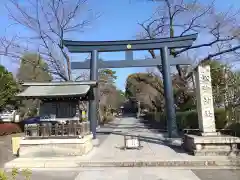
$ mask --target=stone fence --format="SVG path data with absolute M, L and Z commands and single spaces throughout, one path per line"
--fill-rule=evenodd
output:
M 28 139 L 34 139 L 53 138 L 71 138 L 75 137 L 84 136 L 90 134 L 90 126 L 89 122 L 81 122 L 83 123 L 79 123 L 61 124 L 53 124 L 49 123 L 39 124 L 34 124 L 26 125 L 24 128 L 25 138 Z

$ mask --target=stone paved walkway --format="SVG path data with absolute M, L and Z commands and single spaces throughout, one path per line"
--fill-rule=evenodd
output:
M 200 157 L 192 156 L 187 154 L 182 150 L 180 145 L 182 140 L 176 139 L 171 146 L 167 145 L 164 141 L 166 140 L 166 133 L 157 133 L 147 128 L 138 119 L 131 117 L 120 119 L 109 124 L 105 131 L 109 131 L 110 135 L 107 135 L 99 146 L 95 147 L 90 153 L 84 156 L 78 157 L 67 157 L 68 161 L 66 162 L 66 157 L 50 158 L 42 158 L 36 157 L 30 158 L 18 158 L 8 163 L 8 167 L 11 167 L 13 165 L 22 167 L 23 162 L 27 167 L 55 167 L 53 166 L 62 167 L 78 167 L 79 163 L 90 162 L 90 163 L 97 162 L 103 163 L 122 162 L 138 162 L 142 161 L 146 162 L 167 161 L 194 161 L 203 160 L 202 162 L 206 160 L 228 160 L 227 157 Z M 142 148 L 139 150 L 123 150 L 122 148 L 124 145 L 124 134 L 129 134 L 133 135 L 140 136 Z
M 140 121 L 141 120 L 131 117 L 123 118 L 118 121 L 112 124 L 112 128 L 114 128 L 113 133 L 109 135 L 103 143 L 99 147 L 94 149 L 88 156 L 84 157 L 84 159 L 92 161 L 113 161 L 111 160 L 120 161 L 142 161 L 146 160 L 153 161 L 162 160 L 160 161 L 169 160 L 167 161 L 174 160 L 209 160 L 209 157 L 198 157 L 189 155 L 181 149 L 181 139 L 176 139 L 169 145 L 165 142 L 167 138 L 167 133 L 161 133 L 153 131 L 144 126 Z M 124 144 L 124 134 L 129 134 L 133 135 L 140 136 L 141 141 L 142 149 L 138 150 L 123 150 L 122 148 Z M 221 157 L 211 157 L 211 160 L 218 159 L 227 160 L 227 157 Z
M 105 180 L 157 180 L 201 180 L 190 170 L 173 170 L 169 169 L 153 168 L 112 168 L 105 169 L 107 168 L 103 169 L 98 169 L 86 171 L 87 170 L 81 171 L 83 172 L 80 171 L 78 176 L 77 176 L 75 180 Z
M 174 160 L 180 159 L 182 158 L 176 151 L 162 143 L 161 140 L 165 139 L 163 134 L 155 133 L 148 129 L 138 120 L 132 117 L 124 118 L 120 119 L 118 123 L 112 125 L 116 127 L 113 132 L 99 147 L 94 150 L 95 151 L 91 157 L 93 159 L 97 161 L 112 160 L 117 160 L 115 161 L 122 160 L 142 160 L 146 159 L 151 160 L 155 160 L 159 159 L 164 160 L 164 159 L 169 160 L 173 159 Z M 141 140 L 142 149 L 138 150 L 123 150 L 122 148 L 124 145 L 124 134 L 129 134 L 133 135 L 140 136 Z

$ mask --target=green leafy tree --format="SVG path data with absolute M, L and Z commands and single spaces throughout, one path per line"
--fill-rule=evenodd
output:
M 184 111 L 196 109 L 196 96 L 194 88 L 195 84 L 192 84 L 192 79 L 189 79 L 184 81 L 179 77 L 178 73 L 177 73 L 172 76 L 173 82 L 175 101 L 175 102 L 179 111 Z M 210 65 L 211 72 L 212 84 L 214 103 L 215 107 L 219 107 L 223 106 L 224 102 L 224 96 L 223 96 L 226 91 L 225 88 L 225 68 L 229 68 L 227 65 L 215 60 L 210 60 L 212 61 L 206 61 L 202 64 L 205 65 Z M 183 66 L 182 70 L 185 74 L 186 69 Z
M 115 107 L 119 108 L 124 105 L 124 103 L 126 100 L 125 93 L 121 90 L 117 90 L 116 93 L 116 97 L 115 98 L 116 102 L 115 103 Z
M 115 90 L 116 91 L 115 81 L 117 78 L 116 73 L 117 72 L 110 69 L 101 69 L 99 73 L 99 79 L 100 81 L 99 86 L 100 100 L 100 104 L 106 104 L 110 105 L 111 107 L 111 103 L 109 104 L 110 100 L 110 96 L 114 95 Z
M 204 65 L 209 65 L 211 70 L 212 88 L 213 92 L 214 106 L 217 108 L 223 107 L 225 105 L 228 94 L 227 86 L 235 83 L 234 81 L 234 77 L 233 73 L 228 65 L 216 60 L 208 60 L 201 64 Z M 194 86 L 189 85 L 193 81 L 182 81 L 178 74 L 174 74 L 173 77 L 173 85 L 174 89 L 175 101 L 177 106 L 180 111 L 184 111 L 189 110 L 196 109 L 196 94 L 195 96 Z
M 140 102 L 141 106 L 144 108 L 150 109 L 152 110 L 163 111 L 164 106 L 163 89 L 163 85 L 161 80 L 156 75 L 148 73 L 135 73 L 130 75 L 129 75 L 126 82 L 126 91 L 125 89 L 126 97 L 134 104 L 136 104 L 135 100 L 136 101 Z
M 118 104 L 117 101 L 118 101 L 116 97 L 118 92 L 116 87 L 115 84 L 116 79 L 117 79 L 116 73 L 117 72 L 110 69 L 101 69 L 99 72 L 99 81 L 100 79 L 99 88 L 99 111 L 100 121 L 102 122 L 112 120 L 112 111 L 113 109 L 117 109 Z
M 212 86 L 214 102 L 215 107 L 219 107 L 224 106 L 225 100 L 226 91 L 226 87 L 227 83 L 226 79 L 227 77 L 228 81 L 232 81 L 226 75 L 227 72 L 230 76 L 232 76 L 228 73 L 232 73 L 229 66 L 220 62 L 216 60 L 210 60 L 212 61 L 207 61 L 202 64 L 210 65 L 211 72 Z
M 100 77 L 100 80 L 104 82 L 107 82 L 109 84 L 114 84 L 117 78 L 116 73 L 117 72 L 110 69 L 102 69 L 102 71 L 101 69 L 99 73 Z
M 17 80 L 20 82 L 47 82 L 52 81 L 52 77 L 49 72 L 48 70 L 48 66 L 39 54 L 29 53 L 28 54 L 24 54 L 21 60 L 20 68 L 18 70 L 17 76 Z M 37 114 L 37 109 L 39 105 L 39 101 L 37 100 L 23 100 L 22 102 L 22 106 L 20 109 L 21 115 L 25 118 L 31 116 L 33 116 Z
M 1 110 L 5 108 L 8 105 L 14 105 L 16 102 L 14 97 L 15 95 L 18 91 L 18 86 L 11 72 L 8 72 L 5 68 L 5 67 L 0 65 L 0 108 Z
M 196 102 L 196 97 L 195 93 L 194 88 L 193 86 L 190 86 L 191 81 L 189 82 L 187 81 L 185 82 L 181 80 L 178 74 L 174 74 L 172 77 L 173 89 L 174 92 L 173 92 L 175 100 L 176 110 L 179 111 L 187 111 L 191 110 L 196 109 L 196 105 L 195 100 Z
M 48 66 L 39 54 L 33 53 L 27 53 L 22 56 L 21 61 L 20 67 L 18 70 L 17 77 L 18 81 L 29 82 L 47 82 L 52 81 L 52 77 L 49 72 L 48 70 Z

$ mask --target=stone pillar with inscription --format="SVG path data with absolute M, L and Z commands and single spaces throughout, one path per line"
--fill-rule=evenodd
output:
M 196 90 L 197 100 L 197 104 L 198 118 L 200 133 L 202 134 L 190 132 L 185 134 L 183 140 L 183 148 L 194 155 L 204 156 L 209 155 L 221 155 L 219 156 L 225 155 L 229 156 L 230 155 L 236 155 L 240 154 L 239 149 L 237 148 L 240 143 L 240 138 L 217 133 L 216 131 L 213 100 L 212 91 L 211 78 L 210 65 L 206 65 L 204 66 L 198 66 L 195 73 Z
M 195 71 L 196 87 L 197 105 L 198 117 L 199 129 L 203 136 L 213 135 L 217 135 L 216 131 L 215 122 L 214 109 L 212 91 L 211 76 L 210 67 L 211 66 L 208 65 L 204 66 L 198 66 L 196 72 Z

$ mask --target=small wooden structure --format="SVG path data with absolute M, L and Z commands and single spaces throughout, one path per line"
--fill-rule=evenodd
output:
M 33 124 L 25 126 L 25 137 L 29 139 L 44 138 L 63 138 L 83 136 L 89 134 L 90 134 L 90 130 L 89 123 L 86 118 L 82 118 L 81 114 L 82 110 L 80 107 L 80 101 L 87 101 L 91 99 L 91 95 L 92 87 L 98 86 L 95 81 L 83 81 L 81 82 L 58 82 L 36 83 L 24 83 L 23 86 L 28 86 L 25 90 L 16 96 L 28 99 L 40 99 L 40 105 L 39 110 L 40 122 L 37 124 Z

